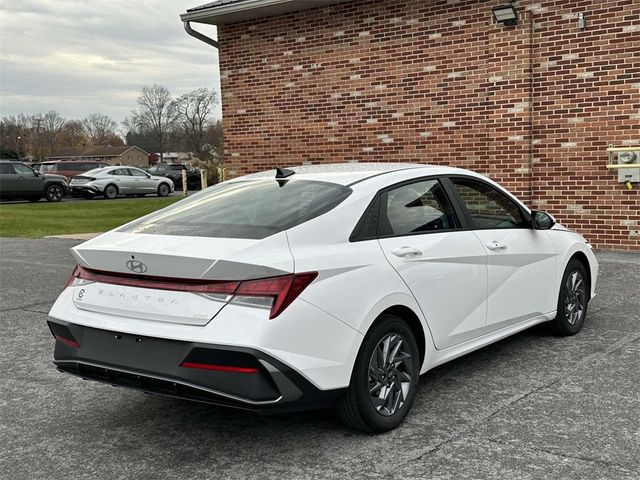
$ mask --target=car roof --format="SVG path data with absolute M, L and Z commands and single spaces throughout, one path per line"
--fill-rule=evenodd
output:
M 408 163 L 341 163 L 317 165 L 305 165 L 286 168 L 296 173 L 287 179 L 314 180 L 335 183 L 347 186 L 387 173 L 413 169 L 419 175 L 441 175 L 466 172 L 471 173 L 465 170 L 451 167 L 426 164 Z M 231 181 L 260 180 L 274 178 L 277 171 L 274 169 L 239 177 Z

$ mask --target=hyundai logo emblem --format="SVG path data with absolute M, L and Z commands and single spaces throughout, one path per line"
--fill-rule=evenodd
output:
M 130 260 L 126 262 L 126 264 L 127 268 L 131 271 L 135 273 L 140 273 L 138 274 L 145 273 L 147 270 L 147 266 L 143 262 L 136 260 Z

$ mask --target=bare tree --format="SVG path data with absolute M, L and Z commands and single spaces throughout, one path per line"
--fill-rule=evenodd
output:
M 138 131 L 152 134 L 158 143 L 160 152 L 160 161 L 164 161 L 164 150 L 171 132 L 175 129 L 176 123 L 176 113 L 172 99 L 169 91 L 165 86 L 154 84 L 152 87 L 144 86 L 140 95 L 137 101 L 138 105 L 138 109 L 132 112 L 131 122 L 136 125 Z
M 28 152 L 31 140 L 31 118 L 25 115 L 20 114 L 4 117 L 0 122 L 0 141 L 2 145 L 2 150 L 13 153 L 20 161 Z
M 41 124 L 43 137 L 47 144 L 47 150 L 50 155 L 57 147 L 59 137 L 64 127 L 66 120 L 55 111 L 52 110 L 43 116 Z
M 178 124 L 182 134 L 187 140 L 193 154 L 198 158 L 206 161 L 211 158 L 211 146 L 207 141 L 207 135 L 208 131 L 213 124 L 212 112 L 217 101 L 217 96 L 213 89 L 201 88 L 184 94 L 175 101 L 174 106 L 176 112 Z
M 82 121 L 78 120 L 69 120 L 64 125 L 59 135 L 57 147 L 79 147 L 88 144 L 89 141 L 85 133 Z
M 117 124 L 109 116 L 98 113 L 93 113 L 83 119 L 82 124 L 85 134 L 93 145 L 106 145 L 110 143 L 116 135 L 116 130 Z

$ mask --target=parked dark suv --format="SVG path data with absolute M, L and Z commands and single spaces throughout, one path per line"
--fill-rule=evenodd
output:
M 0 198 L 5 199 L 25 199 L 33 202 L 37 202 L 43 197 L 52 202 L 58 202 L 67 194 L 68 190 L 67 182 L 65 177 L 58 175 L 40 174 L 28 166 L 23 163 L 15 161 L 0 161 Z
M 157 163 L 149 168 L 148 171 L 151 175 L 168 177 L 173 181 L 176 190 L 182 190 L 182 171 L 187 170 L 187 184 L 188 190 L 199 190 L 201 187 L 201 181 L 200 172 L 196 170 L 189 170 L 186 165 L 180 164 L 175 164 Z

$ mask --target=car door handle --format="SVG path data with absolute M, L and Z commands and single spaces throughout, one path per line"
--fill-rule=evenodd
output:
M 406 246 L 404 246 L 397 249 L 392 250 L 391 253 L 398 257 L 405 258 L 403 257 L 418 256 L 423 254 L 422 250 L 417 248 Z
M 507 248 L 507 246 L 506 245 L 496 241 L 492 241 L 494 242 L 487 243 L 486 246 L 489 249 L 493 251 L 498 250 L 503 250 Z

